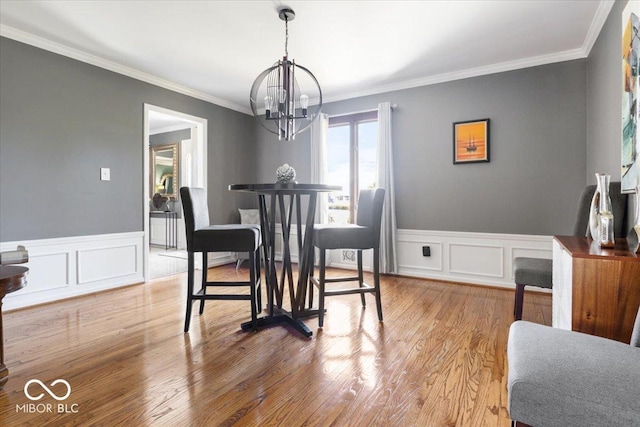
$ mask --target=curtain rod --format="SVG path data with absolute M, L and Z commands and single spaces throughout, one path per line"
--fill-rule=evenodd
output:
M 331 115 L 333 117 L 337 117 L 351 115 L 366 113 L 377 111 L 378 111 L 377 107 L 372 109 L 362 110 L 339 114 Z M 394 110 L 398 108 L 398 105 L 394 103 L 395 104 L 391 104 L 391 110 Z

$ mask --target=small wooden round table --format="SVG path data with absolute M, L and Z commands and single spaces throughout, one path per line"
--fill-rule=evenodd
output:
M 0 390 L 2 390 L 8 379 L 9 372 L 4 363 L 4 344 L 1 307 L 2 305 L 2 300 L 6 294 L 22 289 L 26 284 L 26 276 L 28 272 L 28 268 L 20 266 L 8 265 L 0 266 Z

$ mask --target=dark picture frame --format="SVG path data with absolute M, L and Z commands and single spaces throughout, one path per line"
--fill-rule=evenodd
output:
M 489 118 L 482 119 L 457 122 L 453 123 L 453 164 L 467 163 L 490 162 L 490 145 Z

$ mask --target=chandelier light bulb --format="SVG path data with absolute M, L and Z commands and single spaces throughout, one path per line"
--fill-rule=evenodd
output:
M 265 112 L 266 118 L 270 118 L 271 113 L 270 115 L 272 108 L 273 110 L 273 97 L 269 96 L 265 96 L 264 100 L 265 108 Z
M 302 114 L 305 118 L 307 116 L 309 100 L 309 97 L 306 95 L 301 95 L 300 98 L 300 105 L 302 110 Z
M 281 110 L 282 112 L 283 108 L 283 107 L 286 101 L 287 96 L 287 92 L 285 89 L 281 88 L 278 92 L 279 102 L 281 105 L 280 111 Z

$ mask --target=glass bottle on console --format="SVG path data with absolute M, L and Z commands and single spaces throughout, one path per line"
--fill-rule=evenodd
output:
M 600 193 L 599 202 L 599 208 L 597 216 L 598 226 L 598 237 L 600 248 L 612 248 L 615 246 L 614 225 L 614 219 L 612 211 L 612 204 L 609 193 L 610 175 L 606 174 L 598 174 L 598 189 Z

